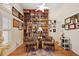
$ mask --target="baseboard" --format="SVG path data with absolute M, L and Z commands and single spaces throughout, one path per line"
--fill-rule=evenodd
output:
M 79 56 L 79 53 L 73 50 L 71 50 L 72 52 Z
M 18 45 L 18 46 L 11 49 L 10 52 L 7 53 L 3 56 L 8 56 L 13 52 L 24 43 L 22 41 L 22 43 Z

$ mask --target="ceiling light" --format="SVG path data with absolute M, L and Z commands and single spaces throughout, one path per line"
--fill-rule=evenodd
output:
M 44 9 L 48 9 L 49 8 L 45 6 L 45 3 L 44 3 L 35 11 L 40 10 L 43 12 L 44 12 Z

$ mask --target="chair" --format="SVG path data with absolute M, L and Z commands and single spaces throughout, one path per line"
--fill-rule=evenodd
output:
M 28 52 L 28 50 L 33 49 L 34 51 L 37 47 L 37 39 L 36 41 L 33 37 L 29 37 L 29 39 L 28 37 L 25 43 L 26 47 L 26 51 Z
M 47 36 L 49 37 L 47 37 L 43 38 L 42 45 L 43 48 L 52 48 L 53 52 L 55 49 L 55 43 L 54 45 L 55 41 L 52 37 Z

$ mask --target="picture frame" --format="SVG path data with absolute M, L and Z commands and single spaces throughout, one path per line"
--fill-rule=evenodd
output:
M 56 29 L 53 29 L 53 32 L 56 32 Z
M 18 18 L 22 20 L 23 22 L 23 16 L 19 11 L 18 13 Z
M 62 28 L 65 28 L 65 24 L 62 24 Z
M 56 20 L 54 20 L 54 23 L 56 23 Z
M 76 29 L 76 24 L 69 24 L 69 26 L 68 26 L 70 30 L 72 29 Z
M 76 23 L 76 29 L 79 29 L 79 23 Z
M 69 24 L 70 22 L 70 18 L 66 18 L 65 20 L 65 24 Z
M 15 19 L 13 19 L 13 27 L 18 28 L 19 28 L 19 21 Z
M 65 30 L 68 30 L 70 28 L 68 26 L 70 25 L 66 24 L 65 25 Z
M 78 18 L 78 14 L 74 15 L 75 24 L 76 23 L 79 21 Z
M 72 16 L 70 18 L 70 24 L 76 23 L 75 22 L 75 18 L 76 17 Z
M 74 15 L 71 17 L 70 18 L 70 24 L 77 23 L 78 21 L 78 14 Z
M 52 30 L 49 31 L 52 32 Z
M 22 23 L 20 21 L 19 26 L 19 30 L 22 30 Z
M 12 9 L 12 15 L 18 18 L 18 13 L 17 8 L 16 10 L 13 6 Z
M 79 22 L 79 13 L 77 14 L 78 18 L 77 22 Z
M 19 30 L 23 30 L 24 28 L 24 23 L 20 22 L 19 23 Z

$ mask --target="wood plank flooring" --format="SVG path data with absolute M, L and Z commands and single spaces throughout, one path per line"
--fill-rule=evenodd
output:
M 56 44 L 58 43 L 55 43 L 55 50 L 56 51 L 52 52 L 53 56 L 79 56 L 72 51 L 69 51 L 65 50 L 61 47 Z M 27 54 L 26 49 L 24 44 L 19 47 L 13 52 L 8 56 L 27 56 Z

